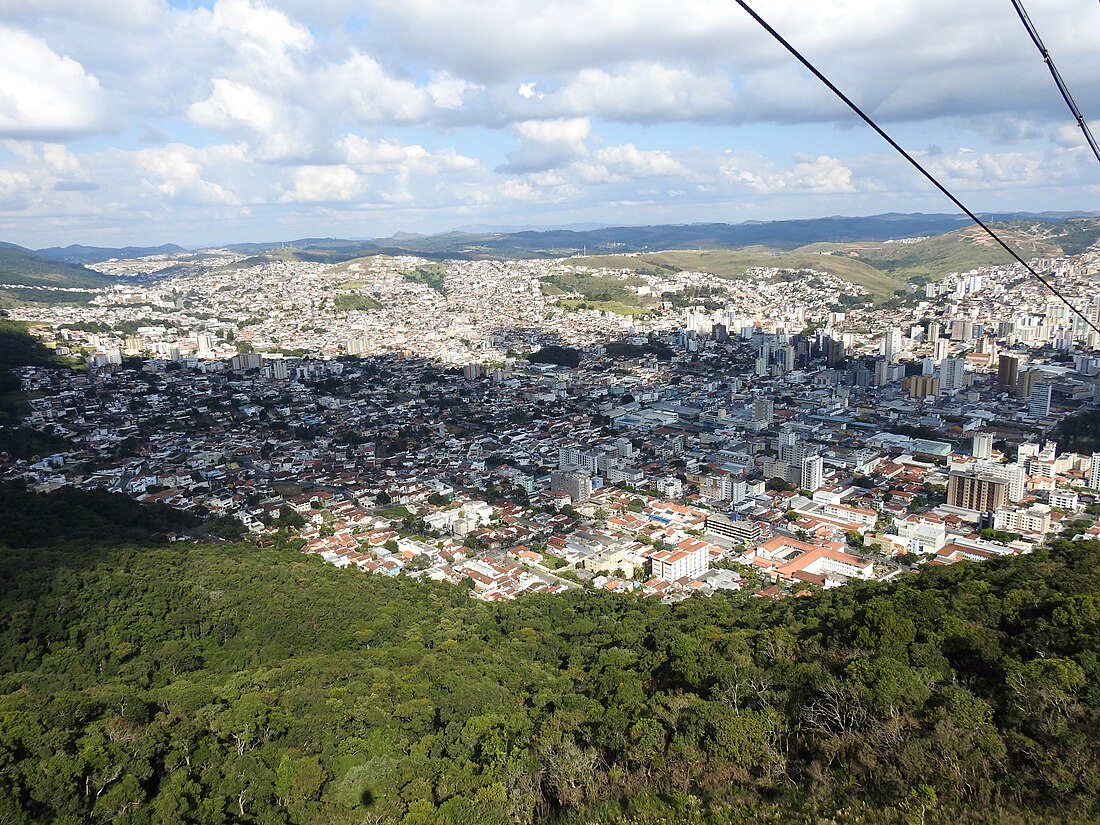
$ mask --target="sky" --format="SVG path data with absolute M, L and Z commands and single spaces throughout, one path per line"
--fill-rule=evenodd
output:
M 187 246 L 314 237 L 370 238 L 471 226 L 728 222 L 904 212 L 957 211 L 729 0 L 0 0 L 0 240 L 31 247 L 178 243 Z M 1100 169 L 1008 0 L 756 0 L 755 9 L 976 211 L 1100 210 Z M 1094 0 L 1028 0 L 1028 12 L 1094 132 L 1100 129 L 1100 5 Z

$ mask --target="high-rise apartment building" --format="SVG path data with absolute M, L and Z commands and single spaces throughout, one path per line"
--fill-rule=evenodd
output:
M 940 384 L 939 379 L 932 375 L 922 375 L 909 377 L 909 389 L 911 398 L 923 398 L 934 397 L 938 395 L 940 390 Z
M 1001 355 L 998 364 L 998 373 L 997 384 L 998 388 L 1004 391 L 1010 391 L 1015 388 L 1019 378 L 1019 359 L 1013 356 L 1005 355 Z
M 551 474 L 551 490 L 555 492 L 563 492 L 569 495 L 573 503 L 585 501 L 592 496 L 592 479 L 587 473 L 571 471 L 556 471 Z
M 990 459 L 992 455 L 993 433 L 983 431 L 974 433 L 972 443 L 972 454 L 974 458 L 986 460 Z
M 1008 501 L 1008 483 L 983 474 L 964 472 L 951 472 L 949 476 L 947 496 L 947 505 L 977 512 L 994 512 Z
M 960 358 L 948 358 L 943 360 L 940 370 L 940 389 L 946 393 L 954 393 L 964 388 L 966 383 L 965 378 L 965 361 Z
M 756 398 L 753 403 L 753 421 L 762 424 L 771 424 L 774 414 L 774 403 L 772 399 L 766 398 Z
M 1043 418 L 1048 417 L 1050 413 L 1052 388 L 1050 383 L 1044 380 L 1040 380 L 1032 383 L 1028 398 L 1028 415 L 1033 418 Z
M 1043 374 L 1040 370 L 1032 369 L 1027 369 L 1019 373 L 1016 385 L 1016 391 L 1019 397 L 1025 399 L 1029 398 L 1033 386 L 1036 381 L 1040 380 Z
M 804 458 L 801 463 L 801 487 L 806 490 L 813 492 L 819 489 L 823 486 L 823 458 L 819 455 L 812 455 Z
M 1091 489 L 1100 490 L 1100 452 L 1092 454 L 1088 485 Z
M 884 336 L 882 344 L 882 353 L 888 363 L 894 363 L 902 350 L 902 332 L 900 328 L 893 327 L 887 330 Z

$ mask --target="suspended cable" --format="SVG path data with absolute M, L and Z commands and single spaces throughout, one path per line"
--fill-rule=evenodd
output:
M 751 17 L 818 79 L 944 195 L 961 210 L 997 244 L 1062 302 L 1092 330 L 1100 336 L 1100 328 L 1069 301 L 1057 288 L 1041 275 L 979 217 L 965 205 L 921 164 L 819 70 L 743 0 L 735 0 Z
M 1056 65 L 1042 41 L 1020 0 L 1011 0 L 1017 13 L 1036 47 L 1043 58 L 1063 98 L 1068 106 L 1093 153 L 1100 163 L 1100 146 L 1094 138 L 1086 121 L 1057 69 Z

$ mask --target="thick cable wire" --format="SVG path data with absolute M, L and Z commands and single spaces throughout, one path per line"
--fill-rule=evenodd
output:
M 1100 148 L 1087 123 L 1060 74 L 1051 56 L 1042 41 L 1037 31 L 1020 0 L 1012 0 L 1013 5 L 1024 26 L 1047 66 L 1062 96 L 1074 117 L 1086 140 L 1096 158 L 1100 163 Z
M 1100 328 L 1075 306 L 1053 285 L 1041 275 L 995 232 L 937 179 L 921 164 L 819 70 L 743 0 L 735 0 L 749 15 L 808 70 L 918 171 L 937 189 L 961 210 L 995 242 L 1061 301 L 1092 330 L 1100 336 Z

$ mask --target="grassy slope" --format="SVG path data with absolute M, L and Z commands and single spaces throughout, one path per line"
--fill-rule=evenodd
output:
M 680 270 L 706 272 L 725 278 L 741 278 L 747 269 L 758 267 L 770 267 L 796 269 L 807 268 L 828 272 L 849 282 L 863 287 L 878 297 L 886 297 L 903 286 L 903 282 L 861 261 L 837 255 L 827 255 L 808 247 L 780 253 L 760 246 L 740 249 L 674 250 L 635 256 L 610 255 L 571 259 L 572 263 L 594 267 L 627 268 L 645 274 L 668 275 Z
M 832 251 L 836 254 L 857 255 L 859 260 L 901 281 L 918 280 L 935 280 L 951 272 L 966 271 L 981 266 L 1009 263 L 1012 258 L 1000 248 L 976 236 L 973 230 L 968 229 L 935 237 L 913 244 L 814 244 L 815 251 Z
M 978 267 L 1009 263 L 1013 259 L 978 227 L 971 226 L 913 244 L 853 243 L 837 244 L 816 244 L 803 249 L 817 251 L 837 251 L 857 254 L 860 260 L 900 280 L 935 280 L 951 272 L 967 271 Z M 1033 224 L 1026 222 L 1013 222 L 995 225 L 998 234 L 1025 258 L 1079 253 L 1100 236 L 1096 222 L 1083 221 L 1057 225 Z
M 342 311 L 370 311 L 380 309 L 383 305 L 378 301 L 370 296 L 355 294 L 338 294 L 335 299 L 335 309 Z
M 571 263 L 593 267 L 627 268 L 642 274 L 665 275 L 682 270 L 708 272 L 724 278 L 738 278 L 751 267 L 810 268 L 827 272 L 866 289 L 879 298 L 887 297 L 910 281 L 936 280 L 951 272 L 967 271 L 978 267 L 1009 263 L 1013 259 L 976 227 L 970 226 L 912 244 L 864 242 L 810 244 L 791 251 L 779 251 L 764 247 L 748 247 L 736 249 L 675 250 L 637 255 L 603 255 L 569 259 Z M 995 225 L 1002 238 L 1026 258 L 1080 253 L 1100 239 L 1100 220 L 1084 220 L 1052 225 L 1018 221 Z
M 389 257 L 382 255 L 368 255 L 350 259 L 333 265 L 326 271 L 330 273 L 348 272 L 355 264 L 368 265 L 376 259 Z M 341 284 L 338 288 L 349 288 Z
M 32 287 L 41 286 L 59 288 L 101 288 L 113 285 L 116 279 L 77 265 L 43 259 L 22 250 L 0 246 L 0 284 L 17 285 L 13 288 L 0 288 L 0 308 L 30 303 L 46 304 L 69 303 L 88 303 L 91 297 L 88 293 L 76 292 L 43 291 Z
M 23 251 L 9 248 L 0 248 L 0 283 L 27 286 L 38 286 L 78 288 L 102 288 L 117 283 L 115 278 L 76 265 L 43 259 Z

